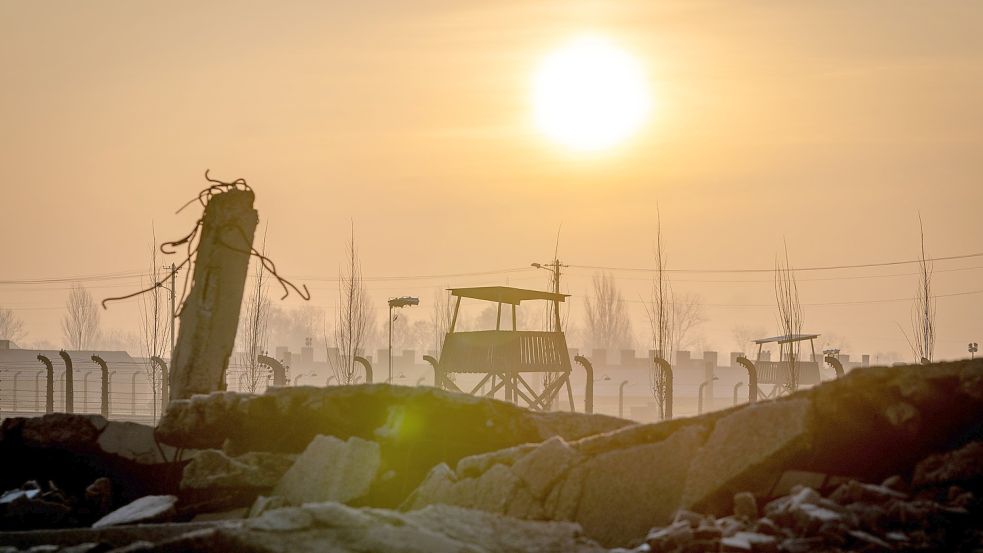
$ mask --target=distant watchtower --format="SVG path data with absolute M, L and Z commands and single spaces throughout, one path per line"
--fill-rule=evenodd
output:
M 469 393 L 476 395 L 487 383 L 491 389 L 485 395 L 492 398 L 502 389 L 506 400 L 515 403 L 521 402 L 533 409 L 548 410 L 563 387 L 567 390 L 571 411 L 574 410 L 573 395 L 569 379 L 571 368 L 570 357 L 564 333 L 560 331 L 518 331 L 516 325 L 516 308 L 522 301 L 539 300 L 563 303 L 568 295 L 549 292 L 499 286 L 450 289 L 451 295 L 456 297 L 452 320 L 439 359 L 435 365 L 435 383 L 440 388 L 463 392 L 448 376 L 455 373 L 467 373 L 484 375 Z M 457 332 L 456 327 L 462 298 L 498 303 L 496 330 Z M 541 375 L 552 372 L 557 375 L 546 388 L 537 393 L 527 380 L 530 375 Z M 502 330 L 502 305 L 511 305 L 512 330 Z

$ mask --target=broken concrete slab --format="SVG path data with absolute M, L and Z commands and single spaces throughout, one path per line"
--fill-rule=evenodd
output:
M 585 463 L 586 474 L 583 483 L 583 491 L 574 520 L 582 525 L 586 534 L 601 543 L 609 546 L 624 545 L 626 536 L 642 536 L 649 529 L 672 516 L 676 511 L 683 495 L 689 461 L 699 449 L 705 437 L 700 427 L 691 426 L 660 442 L 609 452 L 596 456 Z
M 667 523 L 676 509 L 682 507 L 723 516 L 734 512 L 734 493 L 747 491 L 763 500 L 785 474 L 799 474 L 818 477 L 817 483 L 830 485 L 851 476 L 881 479 L 913 469 L 913 464 L 898 464 L 896 452 L 894 437 L 925 453 L 983 431 L 983 420 L 965 414 L 983 411 L 983 393 L 974 386 L 983 385 L 983 361 L 920 366 L 865 369 L 830 383 L 786 397 L 688 419 L 625 427 L 562 445 L 555 440 L 531 446 L 522 446 L 461 459 L 455 472 L 444 466 L 435 469 L 405 505 L 410 509 L 444 503 L 514 514 L 533 513 L 549 518 L 580 521 L 588 535 L 608 545 L 625 545 L 644 534 L 643 526 Z M 794 518 L 807 527 L 841 521 L 853 516 L 819 502 L 796 505 Z M 487 502 L 476 496 L 481 475 L 494 470 L 498 481 L 508 483 L 508 495 L 499 490 L 495 497 L 509 497 L 503 509 L 499 501 Z M 539 465 L 538 456 L 548 460 L 542 466 L 555 468 L 552 477 L 536 488 L 516 473 L 517 467 Z M 933 427 L 922 423 L 947 410 L 961 411 Z M 523 485 L 514 488 L 505 471 L 515 475 Z M 650 519 L 636 518 L 636 512 L 645 512 Z M 752 516 L 750 507 L 741 510 L 744 517 Z M 529 508 L 529 497 L 542 509 Z M 873 455 L 880 459 L 872 466 L 867 460 Z M 646 496 L 638 490 L 659 490 Z M 840 452 L 835 457 L 824 447 Z
M 809 447 L 811 403 L 808 399 L 793 399 L 788 401 L 758 402 L 718 419 L 705 445 L 692 457 L 685 479 L 685 491 L 680 499 L 683 508 L 704 507 L 711 502 L 715 502 L 713 508 L 719 512 L 728 512 L 734 494 L 743 490 L 759 490 L 772 484 L 774 472 L 791 463 Z
M 251 452 L 235 457 L 229 456 L 220 450 L 202 450 L 193 455 L 184 469 L 180 486 L 182 490 L 237 489 L 255 489 L 260 490 L 273 488 L 297 459 L 295 455 L 263 452 Z
M 331 501 L 347 502 L 366 496 L 379 471 L 381 460 L 380 446 L 376 443 L 352 436 L 346 442 L 332 436 L 317 436 L 296 459 L 274 488 L 273 493 L 284 498 L 291 504 L 298 505 L 303 503 Z
M 99 435 L 96 445 L 105 453 L 119 456 L 132 461 L 143 464 L 156 464 L 168 462 L 174 459 L 176 453 L 174 448 L 157 442 L 153 427 L 132 422 L 112 421 L 107 423 Z
M 453 393 L 426 387 L 416 388 L 374 384 L 325 388 L 303 387 L 274 388 L 261 395 L 219 393 L 173 402 L 158 427 L 159 439 L 174 446 L 197 448 L 222 448 L 231 455 L 252 451 L 299 453 L 319 434 L 346 440 L 353 436 L 379 443 L 381 452 L 380 474 L 387 476 L 377 480 L 365 502 L 377 506 L 398 506 L 417 487 L 431 468 L 443 461 L 451 465 L 470 455 L 505 449 L 522 444 L 540 442 L 552 436 L 568 433 L 575 437 L 627 426 L 633 423 L 606 416 L 531 412 L 505 402 Z
M 164 522 L 172 518 L 176 513 L 177 496 L 168 495 L 164 496 L 146 496 L 136 500 L 112 512 L 95 522 L 91 527 L 98 528 L 152 522 Z

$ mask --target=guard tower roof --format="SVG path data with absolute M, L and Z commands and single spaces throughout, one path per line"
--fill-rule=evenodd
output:
M 498 303 L 517 305 L 523 301 L 534 300 L 564 301 L 568 294 L 559 294 L 550 292 L 517 288 L 501 286 L 487 286 L 485 287 L 453 288 L 449 290 L 453 296 L 476 299 Z
M 817 334 L 793 334 L 791 335 L 785 335 L 759 339 L 754 340 L 754 344 L 778 343 L 782 344 L 802 341 L 815 339 L 821 335 Z

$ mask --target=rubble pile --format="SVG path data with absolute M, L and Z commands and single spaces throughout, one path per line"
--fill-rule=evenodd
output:
M 896 474 L 907 474 L 924 457 L 962 445 L 969 437 L 983 435 L 983 363 L 970 361 L 932 365 L 867 369 L 790 396 L 693 418 L 629 427 L 571 442 L 561 438 L 461 459 L 452 470 L 450 464 L 437 465 L 404 505 L 409 510 L 433 504 L 449 504 L 530 519 L 568 520 L 580 523 L 589 536 L 608 546 L 623 546 L 652 527 L 668 524 L 679 508 L 721 516 L 732 512 L 734 493 L 748 491 L 760 498 L 771 497 L 802 481 L 820 484 L 829 476 L 875 482 Z
M 176 450 L 156 442 L 153 427 L 126 422 L 108 421 L 101 416 L 54 413 L 34 418 L 8 418 L 0 426 L 0 457 L 3 469 L 0 473 L 0 484 L 6 492 L 0 499 L 0 529 L 55 528 L 89 525 L 113 509 L 144 496 L 163 493 L 176 488 L 181 478 L 181 466 L 172 462 Z
M 792 493 L 768 502 L 760 512 L 753 494 L 745 492 L 734 495 L 734 514 L 719 518 L 680 510 L 670 525 L 652 529 L 641 544 L 632 550 L 636 552 L 686 552 L 701 551 L 785 553 L 852 551 L 880 552 L 901 551 L 974 551 L 983 545 L 983 528 L 980 523 L 983 507 L 975 494 L 957 485 L 925 488 L 913 493 L 902 477 L 894 476 L 878 486 L 849 480 L 825 496 L 810 487 L 797 486 Z M 966 447 L 981 451 L 983 443 L 977 442 Z M 977 466 L 983 465 L 983 458 L 976 453 Z M 957 455 L 966 456 L 967 452 L 961 450 Z
M 634 423 L 603 415 L 532 412 L 505 402 L 452 393 L 427 387 L 409 387 L 370 384 L 350 386 L 274 388 L 261 395 L 226 392 L 172 402 L 157 428 L 157 438 L 173 447 L 202 450 L 185 470 L 181 488 L 200 492 L 247 488 L 258 490 L 271 488 L 283 477 L 312 487 L 290 494 L 295 504 L 300 500 L 336 500 L 340 497 L 326 490 L 327 480 L 297 479 L 297 473 L 345 465 L 347 472 L 329 477 L 343 480 L 353 477 L 352 470 L 359 468 L 364 486 L 356 496 L 346 495 L 344 501 L 379 507 L 395 507 L 402 503 L 434 466 L 442 462 L 453 463 L 463 457 L 560 436 L 572 440 L 629 426 Z M 298 455 L 297 463 L 310 467 L 286 474 Z M 276 491 L 283 492 L 292 486 L 284 484 Z
M 753 551 L 757 552 L 977 550 L 982 547 L 983 439 L 983 360 L 916 366 L 861 369 L 834 381 L 775 400 L 658 424 L 636 424 L 606 416 L 532 412 L 504 402 L 421 388 L 369 385 L 322 388 L 275 388 L 260 396 L 222 392 L 173 402 L 157 429 L 79 414 L 5 420 L 0 431 L 5 492 L 0 499 L 0 546 L 51 551 L 434 551 L 599 551 L 627 547 L 637 551 Z

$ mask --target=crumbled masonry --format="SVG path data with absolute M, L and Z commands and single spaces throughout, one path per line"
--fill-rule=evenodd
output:
M 151 428 L 89 416 L 56 414 L 30 419 L 7 419 L 0 428 L 0 458 L 16 460 L 0 474 L 6 491 L 0 499 L 0 551 L 18 551 L 45 544 L 45 551 L 549 551 L 747 551 L 752 552 L 980 550 L 983 543 L 983 360 L 860 370 L 833 381 L 780 399 L 657 424 L 637 424 L 605 416 L 531 412 L 503 402 L 423 388 L 394 387 L 382 384 L 328 388 L 279 388 L 262 395 L 219 393 L 173 402 L 155 434 Z

